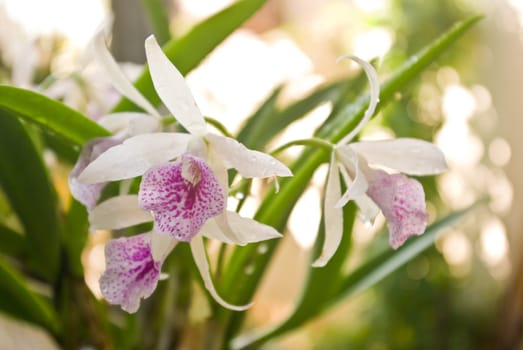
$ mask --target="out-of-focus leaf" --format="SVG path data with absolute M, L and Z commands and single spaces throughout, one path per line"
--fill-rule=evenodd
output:
M 264 254 L 258 254 L 258 244 L 253 244 L 235 249 L 224 272 L 220 289 L 222 294 L 229 297 L 232 303 L 241 304 L 250 301 L 279 241 L 275 240 L 262 243 L 265 247 Z M 255 216 L 256 219 L 281 231 L 297 198 L 305 189 L 311 176 L 321 163 L 328 161 L 328 154 L 323 149 L 314 151 L 306 151 L 291 168 L 294 174 L 293 178 L 282 180 L 280 192 L 276 195 L 272 194 L 267 195 Z M 425 48 L 399 68 L 398 73 L 391 76 L 389 80 L 384 83 L 380 95 L 380 107 L 385 102 L 390 101 L 395 93 L 402 90 L 417 77 L 419 73 L 444 52 L 474 24 L 482 17 L 473 17 L 456 25 Z M 368 96 L 363 95 L 352 105 L 342 109 L 338 113 L 320 132 L 319 136 L 334 142 L 338 141 L 351 131 L 363 116 L 368 105 Z M 232 337 L 238 330 L 243 319 L 244 313 L 232 313 L 228 310 L 219 310 L 218 317 L 223 326 L 227 328 L 226 339 Z M 250 273 L 245 275 L 242 271 L 246 265 L 251 266 Z
M 55 333 L 60 329 L 58 318 L 53 309 L 46 300 L 34 292 L 30 290 L 22 275 L 15 270 L 6 262 L 0 258 L 0 310 L 17 318 L 29 322 L 39 325 Z
M 316 281 L 315 285 L 307 283 L 308 287 L 316 290 L 312 292 L 304 292 L 310 296 L 306 301 L 314 305 L 303 305 L 303 300 L 299 303 L 297 308 L 290 318 L 280 325 L 269 331 L 249 334 L 239 337 L 236 341 L 235 348 L 246 348 L 254 345 L 258 346 L 273 338 L 295 329 L 343 299 L 372 287 L 377 283 L 414 258 L 432 245 L 437 236 L 447 228 L 455 224 L 473 209 L 476 205 L 451 214 L 431 225 L 423 235 L 409 239 L 402 247 L 397 250 L 388 249 L 359 267 L 334 286 L 337 288 L 332 292 L 322 292 L 322 288 L 328 285 L 329 274 L 321 274 L 325 279 Z M 332 259 L 339 259 L 339 254 Z M 329 268 L 332 261 L 325 267 Z M 332 280 L 336 277 L 331 275 Z M 338 269 L 335 273 L 339 273 Z
M 162 48 L 167 56 L 184 76 L 193 69 L 217 46 L 235 30 L 240 26 L 260 8 L 265 2 L 265 0 L 240 0 L 193 27 L 192 30 L 182 37 L 177 39 L 172 39 Z M 138 90 L 154 105 L 160 105 L 160 100 L 155 91 L 147 68 L 146 67 L 135 83 Z M 137 107 L 133 103 L 126 99 L 122 99 L 114 109 L 113 111 L 124 111 L 137 110 Z
M 169 41 L 171 36 L 169 26 L 169 12 L 166 6 L 166 2 L 162 0 L 141 0 L 142 4 L 148 15 L 149 21 L 153 29 L 153 31 L 159 43 L 162 45 Z
M 244 126 L 238 135 L 237 139 L 248 147 L 255 149 L 260 149 L 292 123 L 305 115 L 323 103 L 329 101 L 336 102 L 346 91 L 348 86 L 352 85 L 352 81 L 338 81 L 326 85 L 317 90 L 300 100 L 288 106 L 282 110 L 276 107 L 277 98 L 281 92 L 281 87 L 275 90 L 264 103 L 246 122 Z
M 22 124 L 12 113 L 0 109 L 0 185 L 7 197 L 12 208 L 16 213 L 24 228 L 25 237 L 28 241 L 29 254 L 31 266 L 38 274 L 50 281 L 54 280 L 58 271 L 60 236 L 61 229 L 59 220 L 58 205 L 57 197 L 43 161 Z
M 83 267 L 81 261 L 81 255 L 87 239 L 89 226 L 87 213 L 84 206 L 75 200 L 72 200 L 70 207 L 67 213 L 64 231 L 64 237 L 65 247 L 67 251 L 67 255 L 69 262 L 69 267 L 73 274 L 77 276 L 83 276 Z
M 371 287 L 411 260 L 423 251 L 432 245 L 437 236 L 447 228 L 455 224 L 478 205 L 480 203 L 476 203 L 468 208 L 452 213 L 429 226 L 423 235 L 409 239 L 403 246 L 396 250 L 387 249 L 386 251 L 359 267 L 347 276 L 341 284 L 337 293 L 336 297 L 331 299 L 328 304 L 331 305 L 341 299 L 363 291 Z
M 108 136 L 109 132 L 90 119 L 60 102 L 49 98 L 36 92 L 10 86 L 0 86 L 0 108 L 7 110 L 29 122 L 38 124 L 48 132 L 60 135 L 75 145 L 81 145 L 88 140 L 97 137 L 104 136 Z
M 22 255 L 27 249 L 25 237 L 21 234 L 1 224 L 0 225 L 0 253 L 6 254 L 11 256 L 18 257 Z
M 310 263 L 306 283 L 302 288 L 302 294 L 291 315 L 283 322 L 279 325 L 269 330 L 247 334 L 238 338 L 234 342 L 234 348 L 243 348 L 244 346 L 259 345 L 270 339 L 285 333 L 297 327 L 316 315 L 322 310 L 325 302 L 337 292 L 342 279 L 342 270 L 348 253 L 351 247 L 351 232 L 355 217 L 356 207 L 352 202 L 344 208 L 344 229 L 348 234 L 343 235 L 341 242 L 336 253 L 325 267 L 319 268 L 314 267 Z M 321 251 L 323 247 L 323 239 L 318 239 L 315 244 L 314 248 L 314 252 L 311 257 L 313 261 Z M 324 237 L 325 231 L 323 220 L 319 232 L 320 237 Z

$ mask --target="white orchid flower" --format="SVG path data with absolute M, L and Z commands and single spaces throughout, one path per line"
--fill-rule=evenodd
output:
M 133 276 L 137 264 L 147 272 L 140 283 L 129 285 L 135 276 L 123 281 L 119 278 L 104 277 L 102 290 L 108 301 L 120 305 L 127 311 L 135 311 L 141 298 L 149 296 L 156 285 L 162 261 L 178 241 L 190 242 L 193 257 L 206 287 L 215 300 L 223 306 L 235 310 L 243 310 L 251 305 L 236 306 L 225 302 L 217 293 L 212 282 L 203 242 L 203 236 L 240 245 L 280 237 L 280 233 L 270 227 L 226 209 L 228 183 L 227 169 L 235 168 L 245 178 L 262 178 L 293 175 L 284 164 L 264 153 L 248 149 L 236 140 L 207 132 L 205 121 L 182 75 L 167 58 L 152 35 L 145 43 L 148 64 L 155 89 L 164 104 L 177 120 L 190 133 L 156 132 L 143 133 L 127 138 L 121 143 L 109 148 L 86 165 L 77 180 L 85 184 L 97 184 L 143 176 L 138 195 L 128 195 L 111 198 L 94 208 L 89 215 L 92 228 L 118 229 L 154 220 L 154 233 L 135 240 L 123 239 L 111 245 L 117 248 L 107 250 L 107 276 Z M 144 98 L 117 73 L 111 73 L 122 94 L 152 114 L 143 102 Z M 132 252 L 137 250 L 137 244 L 147 258 L 138 262 L 131 261 Z M 118 70 L 117 65 L 107 65 L 112 70 Z M 121 259 L 129 259 L 124 265 Z M 132 294 L 125 291 L 133 288 Z
M 78 180 L 78 176 L 83 172 L 85 168 L 107 150 L 112 147 L 121 143 L 128 138 L 143 133 L 150 133 L 158 130 L 160 126 L 160 116 L 152 106 L 136 89 L 127 79 L 105 45 L 103 26 L 92 40 L 89 46 L 97 64 L 114 83 L 115 88 L 123 95 L 130 95 L 135 98 L 135 102 L 148 113 L 126 112 L 109 114 L 100 118 L 97 122 L 113 134 L 113 136 L 96 138 L 85 144 L 79 157 L 69 176 L 69 185 L 72 195 L 90 211 L 94 208 L 100 197 L 101 193 L 107 182 L 105 181 L 89 184 L 84 183 Z
M 426 212 L 425 197 L 421 184 L 417 180 L 406 177 L 400 173 L 412 175 L 432 175 L 440 173 L 448 167 L 442 152 L 434 145 L 428 142 L 411 138 L 366 142 L 350 142 L 368 122 L 374 113 L 379 97 L 379 79 L 373 67 L 368 63 L 354 56 L 344 56 L 340 59 L 349 58 L 362 66 L 369 80 L 370 86 L 370 99 L 369 106 L 360 122 L 352 131 L 333 147 L 326 186 L 324 206 L 325 219 L 325 240 L 321 255 L 312 265 L 318 267 L 324 266 L 332 257 L 340 244 L 343 232 L 343 216 L 342 207 L 351 200 L 355 201 L 359 208 L 363 221 L 372 222 L 381 209 L 387 221 L 389 232 L 389 244 L 395 249 L 402 245 L 411 235 L 421 235 L 425 231 L 428 217 Z M 342 195 L 340 186 L 340 174 L 347 188 Z M 390 174 L 375 167 L 377 166 L 400 172 Z

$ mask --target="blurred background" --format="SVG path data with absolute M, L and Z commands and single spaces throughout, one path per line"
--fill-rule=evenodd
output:
M 523 81 L 523 2 L 516 0 L 444 0 L 428 2 L 408 0 L 269 0 L 260 12 L 228 39 L 187 77 L 202 112 L 223 122 L 232 132 L 282 83 L 285 90 L 279 103 L 285 105 L 328 81 L 351 75 L 355 68 L 346 63 L 335 64 L 337 56 L 350 53 L 368 60 L 375 59 L 379 75 L 382 80 L 403 61 L 459 20 L 481 12 L 486 17 L 455 46 L 380 113 L 363 132 L 362 139 L 378 139 L 410 136 L 434 141 L 445 152 L 450 170 L 435 179 L 422 179 L 426 189 L 429 212 L 434 215 L 465 207 L 488 195 L 492 201 L 438 239 L 435 246 L 368 291 L 340 305 L 305 327 L 267 345 L 272 349 L 523 349 L 523 195 L 522 191 L 523 167 L 519 133 L 523 128 L 521 88 Z M 144 60 L 143 42 L 153 29 L 144 7 L 147 1 L 57 0 L 0 0 L 0 81 L 24 87 L 49 84 L 48 95 L 62 100 L 94 118 L 108 111 L 118 97 L 95 68 L 89 65 L 89 40 L 98 27 L 112 17 L 112 50 L 117 59 L 124 63 L 130 77 L 135 76 Z M 299 293 L 320 215 L 319 203 L 326 169 L 318 169 L 316 186 L 311 186 L 294 211 L 285 240 L 259 293 L 247 324 L 248 329 L 276 324 L 288 315 Z M 179 36 L 203 19 L 230 4 L 232 0 L 165 0 L 172 37 Z M 382 217 L 371 228 L 361 225 L 354 234 L 356 254 L 347 269 L 386 244 Z M 325 104 L 317 108 L 302 122 L 287 131 L 277 143 L 311 136 L 314 129 L 328 114 L 332 106 Z M 103 238 L 97 238 L 85 253 L 87 282 L 98 296 L 97 278 L 103 269 Z M 4 329 L 17 326 L 4 318 Z M 0 337 L 9 337 L 9 331 L 0 332 Z

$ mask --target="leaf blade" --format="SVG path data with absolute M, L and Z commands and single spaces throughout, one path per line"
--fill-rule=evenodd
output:
M 63 104 L 38 93 L 32 91 L 5 85 L 0 85 L 0 107 L 13 113 L 32 123 L 38 124 L 47 131 L 61 136 L 70 142 L 76 145 L 83 145 L 86 141 L 95 137 L 105 136 L 109 136 L 109 132 L 85 116 Z

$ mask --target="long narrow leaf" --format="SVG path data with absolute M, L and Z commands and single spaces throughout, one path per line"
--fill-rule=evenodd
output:
M 29 244 L 32 268 L 41 276 L 52 282 L 58 271 L 60 236 L 61 229 L 59 218 L 57 197 L 42 159 L 25 129 L 17 118 L 9 112 L 0 109 L 0 185 L 6 195 L 13 210 L 18 216 L 24 228 L 26 238 Z
M 86 141 L 95 137 L 108 136 L 109 132 L 82 114 L 70 108 L 62 103 L 35 92 L 10 86 L 0 85 L 0 108 L 10 111 L 16 115 L 32 123 L 36 123 L 49 132 L 59 135 L 75 145 L 83 145 Z
M 6 226 L 0 224 L 0 253 L 6 254 L 15 257 L 19 257 L 25 253 L 27 249 L 27 243 L 24 236 L 19 233 L 14 231 Z
M 229 7 L 221 11 L 195 26 L 191 31 L 181 38 L 170 40 L 163 48 L 166 55 L 184 76 L 193 69 L 217 46 L 235 30 L 240 26 L 260 8 L 265 2 L 265 0 L 242 0 L 236 2 Z M 138 90 L 154 105 L 160 104 L 160 100 L 154 90 L 148 69 L 146 67 L 135 83 Z M 114 111 L 127 111 L 138 109 L 129 100 L 123 99 L 114 109 Z
M 52 332 L 56 332 L 60 329 L 58 318 L 53 309 L 41 296 L 30 290 L 22 275 L 8 265 L 4 260 L 0 259 L 0 310 L 9 314 L 16 318 L 42 326 Z
M 224 295 L 231 295 L 233 303 L 241 303 L 251 299 L 265 270 L 278 241 L 271 241 L 263 243 L 268 248 L 266 253 L 262 255 L 257 253 L 258 244 L 252 244 L 246 247 L 235 248 L 222 280 L 221 289 Z M 276 195 L 269 194 L 262 203 L 256 215 L 256 219 L 277 229 L 282 230 L 298 193 L 303 192 L 306 187 L 311 176 L 320 164 L 327 161 L 328 154 L 321 149 L 314 152 L 306 152 L 295 164 L 292 168 L 295 177 L 282 182 L 280 193 Z M 381 101 L 379 106 L 383 106 L 384 102 L 390 101 L 394 93 L 402 90 L 425 68 L 464 34 L 481 17 L 473 17 L 456 25 L 416 55 L 416 59 L 408 60 L 399 70 L 400 74 L 396 74 L 383 84 L 384 88 L 380 93 Z M 367 107 L 368 97 L 363 96 L 356 101 L 354 105 L 340 111 L 338 116 L 332 119 L 328 126 L 322 129 L 321 136 L 329 139 L 334 142 L 338 141 L 351 130 L 362 117 Z M 219 322 L 228 324 L 228 337 L 232 336 L 239 328 L 243 319 L 243 313 L 233 314 L 226 310 L 220 310 L 219 317 Z M 248 275 L 242 273 L 242 267 L 247 264 L 253 267 L 252 273 Z
M 251 333 L 237 339 L 235 348 L 244 348 L 256 345 L 258 346 L 267 341 L 297 328 L 342 300 L 348 297 L 370 288 L 383 279 L 414 258 L 432 245 L 435 239 L 446 229 L 455 224 L 465 217 L 469 212 L 475 208 L 477 204 L 465 209 L 451 214 L 438 221 L 430 226 L 423 235 L 410 239 L 407 243 L 397 250 L 388 249 L 374 258 L 362 265 L 344 278 L 342 282 L 337 284 L 337 291 L 321 302 L 322 296 L 318 295 L 316 301 L 320 301 L 320 306 L 314 309 L 313 312 L 297 314 L 295 313 L 286 321 L 281 325 L 265 333 Z M 323 294 L 323 299 L 327 296 Z

